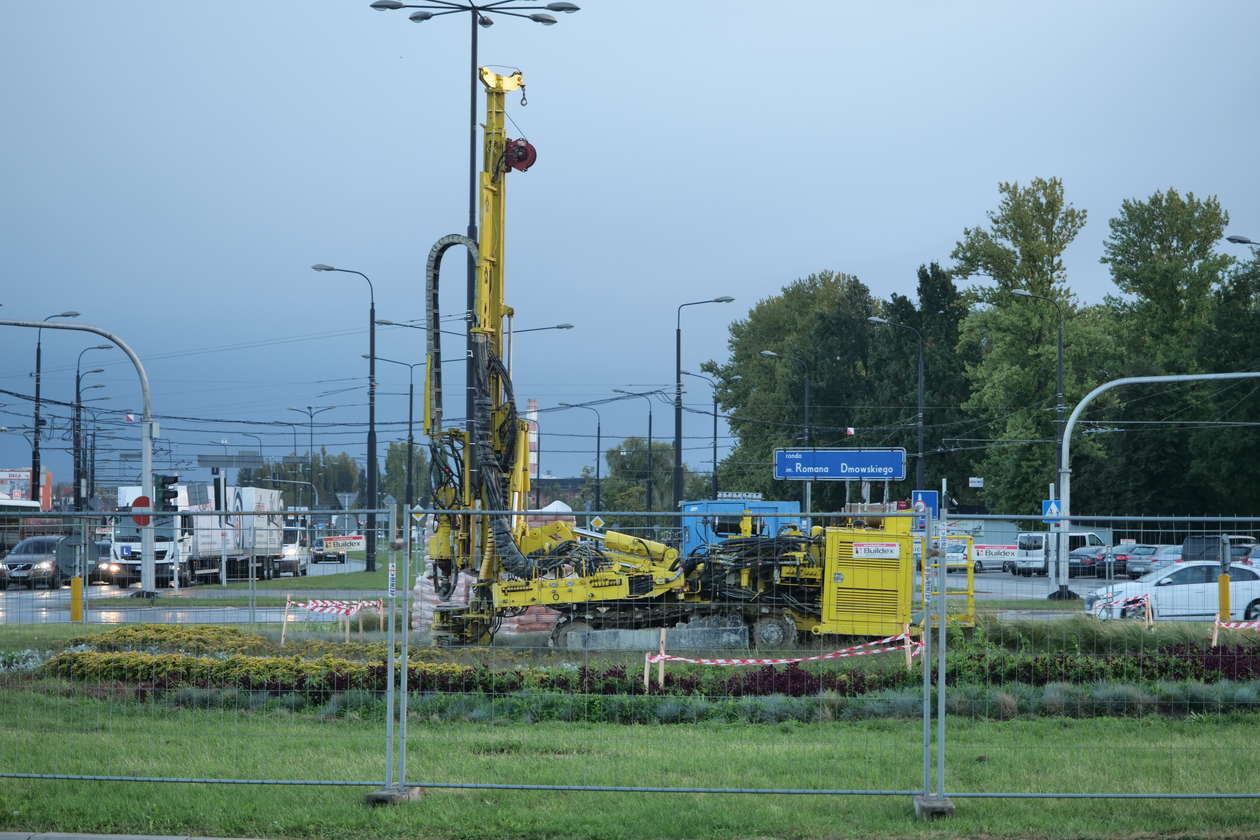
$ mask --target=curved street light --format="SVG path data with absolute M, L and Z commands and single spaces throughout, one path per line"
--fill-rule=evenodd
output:
M 367 493 L 369 512 L 367 516 L 366 555 L 365 571 L 375 572 L 376 534 L 376 515 L 375 511 L 378 506 L 378 484 L 376 450 L 375 404 L 376 389 L 375 358 L 376 321 L 373 283 L 365 273 L 356 270 L 340 268 L 319 263 L 311 266 L 313 270 L 321 272 L 336 272 L 354 274 L 361 277 L 368 283 L 370 295 L 369 326 L 369 365 L 368 406 L 369 410 L 367 448 Z
M 304 414 L 308 416 L 309 429 L 308 468 L 310 475 L 310 481 L 312 488 L 312 493 L 315 494 L 314 466 L 313 461 L 313 423 L 314 417 L 322 413 L 335 409 L 337 405 L 328 405 L 330 406 L 319 407 L 307 406 L 304 408 L 296 408 L 290 407 L 289 410 Z M 317 505 L 315 499 L 312 499 L 312 504 Z
M 41 415 L 42 343 L 42 328 L 37 328 L 37 342 L 35 358 L 34 407 L 32 442 L 32 464 L 30 486 L 30 500 L 39 501 L 39 494 L 41 463 L 40 456 Z M 42 320 L 49 321 L 55 318 L 79 318 L 80 312 L 69 310 L 63 312 L 47 316 Z
M 508 0 L 487 0 L 481 3 L 440 0 L 424 3 L 405 3 L 398 0 L 375 0 L 369 7 L 378 11 L 416 10 L 408 18 L 416 24 L 452 14 L 469 13 L 470 26 L 469 153 L 467 238 L 475 243 L 478 238 L 477 205 L 479 175 L 477 164 L 477 129 L 479 125 L 477 111 L 477 94 L 479 86 L 478 59 L 478 29 L 493 25 L 495 15 L 505 15 L 529 20 L 547 26 L 554 25 L 558 20 L 548 12 L 570 14 L 579 11 L 580 7 L 572 2 L 554 2 L 539 6 Z M 466 313 L 476 312 L 476 264 L 474 255 L 470 250 L 466 264 Z M 471 329 L 466 335 L 465 382 L 475 381 L 473 337 Z M 465 417 L 474 418 L 473 390 L 468 388 L 465 404 Z M 405 776 L 405 759 L 400 765 L 400 777 Z
M 82 427 L 81 385 L 83 376 L 105 372 L 102 367 L 85 371 L 80 370 L 83 356 L 86 352 L 112 350 L 113 346 L 105 343 L 84 348 L 79 352 L 76 362 L 75 391 L 75 403 L 73 419 L 73 476 L 74 484 L 73 495 L 75 511 L 82 511 L 85 498 L 85 459 L 86 455 Z
M 602 446 L 601 435 L 602 419 L 598 410 L 591 406 L 563 402 L 558 405 L 567 408 L 574 408 L 592 411 L 597 418 L 596 423 L 595 478 L 595 511 L 600 511 L 602 503 L 601 490 L 601 474 Z
M 647 469 L 645 501 L 645 512 L 651 512 L 653 508 L 653 483 L 654 479 L 652 446 L 653 442 L 653 427 L 652 396 L 661 393 L 660 391 L 634 392 L 622 389 L 613 389 L 614 392 L 628 397 L 644 398 L 648 404 L 647 451 Z
M 682 382 L 681 349 L 682 345 L 681 322 L 681 310 L 686 307 L 714 303 L 729 303 L 734 301 L 733 297 L 724 295 L 709 299 L 684 303 L 677 306 L 676 313 L 676 355 L 674 413 L 674 426 L 673 507 L 677 510 L 683 494 L 682 430 L 683 426 L 682 413 Z

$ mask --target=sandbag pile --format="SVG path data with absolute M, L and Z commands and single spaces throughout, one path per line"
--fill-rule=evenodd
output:
M 458 581 L 449 599 L 442 601 L 438 597 L 428 570 L 418 578 L 413 594 L 412 619 L 411 625 L 414 630 L 430 630 L 435 609 L 439 605 L 466 605 L 469 601 L 471 587 L 476 581 L 471 574 L 464 572 L 460 574 Z M 559 614 L 545 607 L 533 606 L 520 615 L 503 619 L 499 633 L 506 634 L 541 632 L 549 632 L 557 625 Z

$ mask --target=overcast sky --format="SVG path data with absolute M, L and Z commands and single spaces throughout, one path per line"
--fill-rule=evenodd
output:
M 727 324 L 793 279 L 826 269 L 856 274 L 879 296 L 913 293 L 917 265 L 947 257 L 964 226 L 982 224 L 1002 181 L 1057 175 L 1090 222 L 1066 258 L 1073 289 L 1087 303 L 1114 291 L 1098 259 L 1109 219 L 1123 200 L 1171 187 L 1221 198 L 1234 232 L 1260 239 L 1259 4 L 1252 2 L 737 2 L 635 3 L 586 0 L 554 27 L 503 17 L 481 33 L 480 63 L 521 68 L 529 106 L 510 96 L 509 115 L 540 152 L 535 168 L 509 177 L 507 286 L 520 329 L 571 321 L 577 328 L 518 336 L 514 372 L 519 403 L 535 397 L 543 407 L 612 396 L 612 389 L 672 386 L 675 307 L 685 301 L 732 294 L 737 302 L 684 309 L 684 369 L 726 356 Z M 0 157 L 0 227 L 5 275 L 0 318 L 37 320 L 68 308 L 129 341 L 147 362 L 156 413 L 215 421 L 166 420 L 162 432 L 179 457 L 258 446 L 243 430 L 262 435 L 265 453 L 279 457 L 294 448 L 291 428 L 223 421 L 306 422 L 290 406 L 337 404 L 319 420 L 354 425 L 366 421 L 366 391 L 318 394 L 366 382 L 368 289 L 358 276 L 311 272 L 316 261 L 357 269 L 372 277 L 381 319 L 422 319 L 424 258 L 436 238 L 466 227 L 469 25 L 467 14 L 411 24 L 405 12 L 374 12 L 365 0 L 226 0 L 198 3 L 113 2 L 9 3 L 0 40 L 5 151 Z M 593 461 L 593 417 L 585 411 L 543 415 L 543 469 L 569 476 Z M 45 331 L 44 396 L 71 401 L 75 359 L 89 337 Z M 30 402 L 0 394 L 0 468 L 29 466 Z M 83 367 L 103 366 L 103 408 L 139 409 L 135 375 L 118 353 L 91 352 Z M 379 367 L 381 442 L 405 437 L 406 369 Z M 35 335 L 9 327 L 0 388 L 31 394 Z M 604 444 L 646 432 L 646 402 L 635 400 L 602 408 Z M 380 328 L 378 354 L 410 362 L 423 357 L 423 332 Z M 43 459 L 59 482 L 72 476 L 61 407 L 51 407 L 55 425 Z M 352 425 L 317 429 L 317 444 L 363 456 L 364 431 Z M 708 418 L 689 416 L 687 462 L 709 469 Z M 446 312 L 463 308 L 461 260 L 448 260 Z M 702 410 L 710 403 L 707 385 L 692 381 L 685 401 Z M 449 365 L 450 407 L 461 414 L 459 365 Z M 655 406 L 656 435 L 672 436 L 671 410 Z

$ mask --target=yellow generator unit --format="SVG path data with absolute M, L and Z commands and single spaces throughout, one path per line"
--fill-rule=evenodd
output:
M 816 634 L 835 634 L 869 636 L 889 636 L 902 632 L 911 621 L 914 580 L 913 543 L 908 530 L 909 520 L 890 519 L 883 530 L 859 528 L 827 528 L 825 532 L 820 621 L 807 629 Z

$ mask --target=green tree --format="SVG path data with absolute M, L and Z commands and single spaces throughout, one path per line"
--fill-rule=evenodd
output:
M 1110 232 L 1100 261 L 1109 266 L 1114 283 L 1132 299 L 1113 303 L 1124 312 L 1126 343 L 1130 355 L 1157 370 L 1173 373 L 1198 373 L 1210 343 L 1214 291 L 1219 288 L 1233 259 L 1214 250 L 1224 233 L 1229 217 L 1215 197 L 1199 200 L 1192 192 L 1183 196 L 1171 188 L 1142 201 L 1124 200 L 1119 215 L 1109 221 Z
M 885 436 L 849 438 L 846 428 L 870 425 L 867 347 L 871 331 L 866 319 L 875 313 L 876 304 L 867 287 L 854 276 L 824 270 L 786 285 L 780 294 L 761 300 L 744 319 L 732 323 L 728 342 L 730 361 L 722 365 L 707 362 L 702 368 L 715 375 L 719 383 L 718 398 L 737 443 L 719 467 L 723 485 L 734 490 L 762 492 L 767 498 L 800 499 L 803 493 L 802 483 L 772 480 L 773 449 L 804 445 L 806 438 L 804 403 L 806 379 L 810 383 L 812 439 L 817 446 L 856 445 L 881 445 Z M 837 482 L 819 482 L 814 485 L 814 509 L 836 509 L 844 503 L 846 489 Z M 764 349 L 779 353 L 779 358 L 763 357 Z
M 1084 226 L 1087 214 L 1067 203 L 1060 179 L 1035 178 L 1025 187 L 1013 182 L 999 184 L 999 208 L 990 212 L 988 228 L 967 228 L 952 252 L 956 276 L 988 275 L 996 286 L 968 290 L 973 309 L 960 327 L 958 350 L 966 359 L 970 393 L 964 407 L 978 421 L 970 438 L 991 439 L 977 467 L 985 479 L 984 498 L 993 510 L 1016 511 L 1037 509 L 1048 485 L 1057 475 L 1054 457 L 1058 312 L 1065 318 L 1065 401 L 1069 403 L 1093 380 L 1093 371 L 1080 365 L 1077 351 L 1084 345 L 1083 322 L 1074 317 L 1075 305 L 1067 285 L 1062 255 Z M 1011 294 L 1019 289 L 1051 300 L 1020 299 Z
M 1246 331 L 1256 327 L 1254 278 L 1246 270 L 1227 275 L 1232 259 L 1215 251 L 1229 218 L 1215 197 L 1201 198 L 1169 188 L 1144 200 L 1125 200 L 1118 215 L 1111 220 L 1101 262 L 1109 266 L 1115 284 L 1127 297 L 1109 299 L 1121 339 L 1120 376 L 1176 374 L 1238 369 L 1256 359 Z M 1085 474 L 1111 509 L 1161 513 L 1253 511 L 1239 503 L 1256 497 L 1233 482 L 1231 464 L 1244 463 L 1258 454 L 1255 433 L 1203 427 L 1218 420 L 1254 418 L 1260 405 L 1250 397 L 1254 383 L 1227 385 L 1190 385 L 1172 388 L 1136 387 L 1117 392 L 1097 416 L 1105 417 L 1115 431 L 1105 436 L 1107 463 L 1125 465 L 1125 476 Z
M 951 495 L 967 501 L 974 501 L 965 481 L 975 454 L 951 439 L 968 436 L 969 420 L 960 408 L 969 396 L 964 361 L 957 349 L 960 325 L 968 309 L 951 276 L 935 262 L 917 269 L 917 303 L 896 292 L 879 307 L 880 315 L 891 323 L 913 327 L 923 339 L 925 378 L 925 415 L 926 487 L 938 487 L 942 478 L 950 479 Z M 905 448 L 909 454 L 908 481 L 894 488 L 898 498 L 908 498 L 915 467 L 914 457 L 918 447 L 916 421 L 918 389 L 917 376 L 919 337 L 905 328 L 872 326 L 869 345 L 870 411 L 879 415 L 878 426 L 886 430 L 885 444 Z
M 393 496 L 401 505 L 406 502 L 407 443 L 403 441 L 389 442 L 385 455 L 385 465 L 381 480 L 381 488 L 382 496 Z M 416 445 L 413 449 L 413 504 L 427 498 L 428 478 L 428 460 L 423 447 Z
M 350 492 L 358 494 L 361 490 L 360 471 L 353 459 L 345 452 L 330 456 L 326 449 L 315 453 L 313 461 L 315 486 L 320 508 L 336 508 L 340 506 L 336 496 L 337 492 Z M 286 506 L 311 505 L 310 489 L 304 483 L 312 481 L 309 463 L 293 464 L 270 462 L 257 469 L 240 469 L 236 482 L 243 486 L 254 484 L 282 489 Z M 266 479 L 280 479 L 273 484 Z M 303 482 L 303 484 L 291 484 L 286 482 Z

